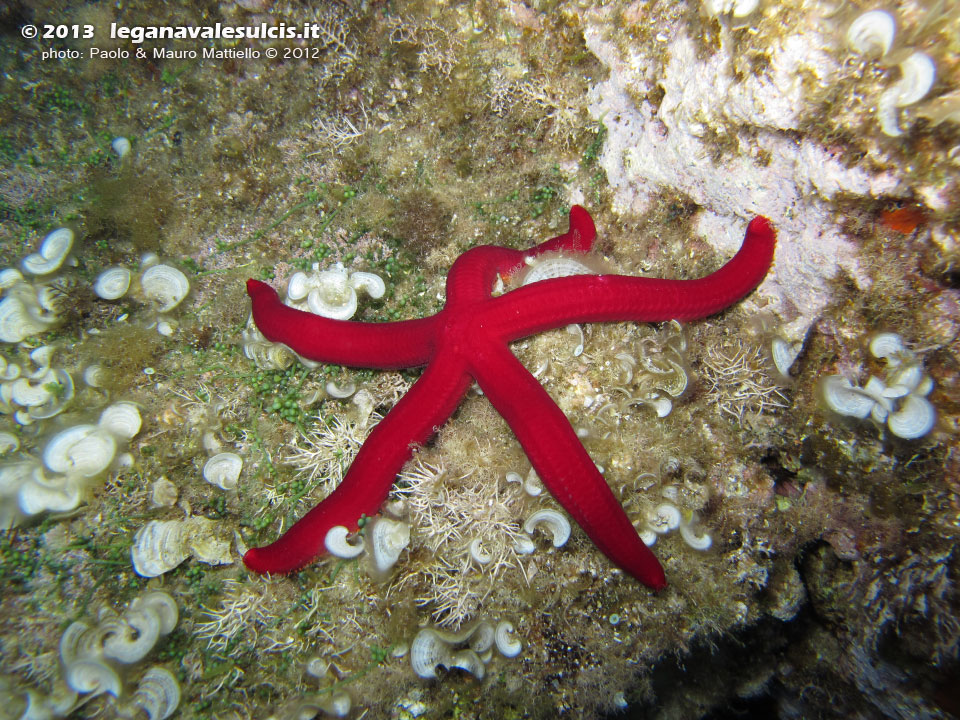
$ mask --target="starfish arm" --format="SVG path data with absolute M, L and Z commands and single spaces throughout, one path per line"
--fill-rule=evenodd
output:
M 330 529 L 336 526 L 346 526 L 351 533 L 357 531 L 359 518 L 376 514 L 384 502 L 397 475 L 416 447 L 425 443 L 454 411 L 471 383 L 471 378 L 460 364 L 448 355 L 439 357 L 427 367 L 422 376 L 373 430 L 365 441 L 340 485 L 272 544 L 247 550 L 243 559 L 248 569 L 260 573 L 290 573 L 298 570 L 326 551 L 324 541 Z
M 261 281 L 247 280 L 247 291 L 252 301 L 253 318 L 259 330 L 269 340 L 285 344 L 298 354 L 315 361 L 348 366 L 387 369 L 405 368 L 426 364 L 431 357 L 437 325 L 436 316 L 416 320 L 382 323 L 365 323 L 330 319 L 283 305 L 273 288 Z
M 513 340 L 570 323 L 589 322 L 693 320 L 717 313 L 746 296 L 762 281 L 772 264 L 775 246 L 775 232 L 767 218 L 756 217 L 749 224 L 743 245 L 733 258 L 712 274 L 696 280 L 674 280 L 616 275 L 574 276 L 546 280 L 519 288 L 491 301 L 487 306 L 484 320 L 497 337 Z
M 455 261 L 448 274 L 446 285 L 448 305 L 474 303 L 488 298 L 498 275 L 509 275 L 523 267 L 527 260 L 549 252 L 584 253 L 589 251 L 596 236 L 596 230 L 592 218 L 584 208 L 574 205 L 570 211 L 568 232 L 544 242 L 526 251 L 520 251 L 498 246 L 488 245 L 479 246 L 467 251 Z
M 448 273 L 446 284 L 446 307 L 475 304 L 489 298 L 498 274 L 507 274 L 522 265 L 524 261 L 524 252 L 503 247 L 490 245 L 482 245 L 470 249 L 457 258 Z
M 522 254 L 526 257 L 534 257 L 550 252 L 558 252 L 583 254 L 589 252 L 596 237 L 596 229 L 592 218 L 587 210 L 577 204 L 570 208 L 568 232 L 539 244 Z M 506 272 L 509 268 L 503 268 L 500 272 Z
M 664 572 L 657 559 L 641 540 L 632 524 L 580 442 L 568 419 L 537 381 L 504 345 L 485 343 L 474 355 L 469 368 L 486 396 L 512 429 L 540 478 L 560 505 L 569 513 L 601 551 L 614 563 L 636 579 L 657 591 L 666 586 Z

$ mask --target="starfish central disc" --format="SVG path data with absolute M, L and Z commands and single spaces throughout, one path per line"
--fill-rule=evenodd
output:
M 477 246 L 458 257 L 447 276 L 447 303 L 438 314 L 418 320 L 377 324 L 332 320 L 284 306 L 272 287 L 253 279 L 247 282 L 254 320 L 264 336 L 316 361 L 359 367 L 390 369 L 426 365 L 425 372 L 369 435 L 340 485 L 271 545 L 248 550 L 243 561 L 254 572 L 287 573 L 296 571 L 324 552 L 327 533 L 338 525 L 356 532 L 360 518 L 378 513 L 394 481 L 415 446 L 423 445 L 453 413 L 474 379 L 511 428 L 545 486 L 594 543 L 614 564 L 656 591 L 666 586 L 665 574 L 653 553 L 645 546 L 561 410 L 511 352 L 507 343 L 545 330 L 585 322 L 693 320 L 717 313 L 743 298 L 761 282 L 772 264 L 775 245 L 774 229 L 764 217 L 753 218 L 740 251 L 717 271 L 701 279 L 680 281 L 615 275 L 580 275 L 539 281 L 493 298 L 490 292 L 497 277 L 511 274 L 532 258 L 546 252 L 587 253 L 596 237 L 595 225 L 585 208 L 572 207 L 568 232 L 524 252 L 496 246 Z

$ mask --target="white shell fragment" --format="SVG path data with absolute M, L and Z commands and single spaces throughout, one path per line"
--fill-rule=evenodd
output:
M 151 493 L 151 500 L 153 505 L 157 507 L 172 507 L 177 501 L 179 494 L 179 490 L 175 484 L 166 477 L 160 477 L 152 484 Z
M 12 433 L 4 431 L 0 431 L 0 456 L 7 454 L 20 448 L 20 442 L 18 437 Z
M 885 361 L 887 369 L 883 379 L 871 375 L 862 388 L 856 387 L 840 376 L 833 375 L 822 378 L 819 384 L 819 393 L 827 407 L 841 414 L 859 418 L 871 417 L 873 421 L 881 425 L 885 423 L 892 434 L 903 439 L 911 440 L 926 436 L 936 426 L 936 410 L 926 398 L 934 388 L 933 380 L 924 370 L 922 359 L 907 347 L 900 335 L 890 332 L 882 332 L 873 336 L 869 344 L 871 354 Z
M 900 335 L 890 332 L 883 332 L 874 335 L 869 344 L 869 348 L 872 355 L 877 358 L 891 360 L 895 356 L 905 351 L 903 340 Z
M 74 232 L 68 228 L 59 228 L 48 234 L 43 240 L 37 253 L 30 254 L 22 260 L 21 265 L 25 271 L 34 275 L 45 275 L 53 272 L 61 266 L 71 250 L 74 240 Z
M 437 632 L 428 628 L 419 631 L 412 642 L 410 649 L 411 667 L 420 678 L 437 678 L 436 667 L 441 666 L 449 667 L 452 655 L 449 645 L 440 636 Z
M 181 693 L 179 684 L 175 676 L 167 669 L 160 667 L 153 667 L 148 669 L 140 681 L 133 695 L 132 702 L 144 710 L 150 720 L 166 720 L 173 715 L 181 700 Z
M 78 475 L 89 478 L 98 474 L 107 468 L 113 460 L 116 450 L 116 442 L 110 433 L 94 425 L 78 425 L 62 431 L 53 437 L 43 451 L 43 462 L 53 472 Z
M 0 290 L 5 290 L 13 287 L 20 283 L 22 283 L 24 279 L 22 273 L 15 268 L 7 268 L 0 271 Z
M 226 534 L 215 521 L 202 517 L 190 517 L 182 520 L 161 521 L 157 520 L 150 521 L 136 533 L 131 551 L 131 558 L 135 572 L 144 577 L 155 577 L 163 574 L 178 566 L 190 556 L 203 563 L 217 565 L 233 563 L 229 541 L 221 537 Z
M 648 528 L 645 528 L 639 531 L 639 536 L 641 540 L 647 547 L 651 547 L 655 544 L 659 534 L 653 530 Z
M 340 718 L 346 717 L 349 713 L 352 705 L 351 695 L 343 691 L 335 691 L 328 694 L 312 694 L 298 700 L 284 716 L 300 720 L 330 716 Z
M 533 513 L 525 522 L 523 527 L 527 533 L 532 535 L 537 525 L 544 524 L 551 533 L 554 547 L 561 547 L 568 541 L 571 531 L 571 527 L 569 522 L 563 514 L 555 510 L 549 509 L 542 509 Z
M 74 396 L 74 384 L 71 375 L 64 370 L 42 367 L 38 371 L 31 374 L 29 379 L 22 377 L 10 382 L 0 385 L 0 406 L 11 403 L 21 406 L 26 412 L 16 412 L 15 418 L 19 424 L 29 424 L 36 420 L 48 419 L 60 413 Z
M 70 665 L 76 660 L 86 655 L 100 656 L 102 649 L 102 639 L 97 638 L 97 634 L 92 631 L 89 625 L 81 621 L 70 623 L 59 640 L 59 651 L 61 662 L 65 665 Z
M 870 415 L 877 423 L 884 423 L 889 413 L 893 408 L 893 403 L 886 395 L 888 389 L 884 383 L 878 378 L 871 376 L 860 392 L 867 396 L 875 403 L 871 409 Z
M 353 288 L 357 291 L 365 291 L 371 298 L 376 299 L 382 298 L 386 290 L 385 284 L 381 277 L 373 273 L 361 272 L 353 272 L 350 276 L 350 282 Z
M 536 545 L 531 539 L 525 536 L 523 536 L 516 539 L 513 546 L 515 552 L 520 555 L 528 555 L 534 553 L 536 550 Z
M 919 51 L 913 53 L 900 63 L 902 76 L 900 81 L 886 91 L 883 95 L 889 95 L 895 107 L 905 107 L 913 104 L 925 97 L 932 87 L 936 79 L 936 66 L 933 60 L 929 55 Z
M 648 514 L 647 521 L 650 529 L 659 534 L 664 534 L 680 526 L 681 518 L 680 510 L 674 504 L 664 502 L 658 505 Z
M 142 577 L 156 577 L 176 567 L 186 560 L 187 553 L 183 543 L 183 526 L 180 520 L 164 521 L 152 520 L 136 533 L 131 551 L 134 570 Z
M 927 95 L 936 80 L 936 66 L 931 57 L 919 51 L 913 53 L 900 63 L 902 76 L 900 80 L 881 94 L 877 104 L 877 114 L 881 129 L 886 135 L 895 137 L 904 134 L 899 125 L 898 109 L 914 104 Z
M 485 666 L 480 656 L 474 650 L 461 650 L 452 654 L 448 667 L 463 669 L 478 679 L 482 679 L 485 675 Z
M 860 15 L 851 23 L 846 32 L 846 40 L 849 47 L 854 51 L 863 55 L 876 55 L 883 56 L 888 53 L 893 43 L 896 32 L 896 23 L 892 14 L 883 10 L 871 10 Z
M 371 273 L 346 271 L 342 263 L 338 263 L 333 269 L 320 271 L 319 264 L 315 263 L 311 272 L 297 272 L 290 278 L 287 288 L 287 304 L 327 318 L 346 320 L 353 316 L 357 309 L 357 291 L 365 292 L 374 299 L 382 297 L 385 292 L 385 283 L 378 275 Z
M 111 668 L 102 662 L 95 660 L 77 660 L 66 667 L 64 678 L 67 685 L 74 692 L 93 696 L 105 693 L 117 697 L 122 689 L 122 684 L 118 674 Z
M 495 643 L 499 652 L 506 657 L 511 658 L 517 656 L 521 652 L 523 645 L 515 633 L 513 624 L 508 621 L 502 621 L 496 625 L 495 636 Z
M 366 426 L 374 412 L 376 402 L 372 394 L 364 389 L 355 393 L 351 402 L 356 407 L 357 411 L 358 421 L 361 426 Z
M 472 559 L 480 565 L 485 565 L 490 563 L 493 559 L 492 554 L 484 548 L 481 538 L 474 538 L 469 545 L 469 553 Z
M 526 260 L 529 267 L 523 275 L 521 285 L 527 285 L 544 280 L 586 274 L 596 274 L 596 272 L 587 265 L 575 259 L 563 256 L 546 256 L 548 257 L 530 258 Z
M 543 493 L 543 486 L 538 475 L 532 467 L 528 472 L 523 483 L 524 492 L 531 497 L 537 497 Z
M 334 526 L 327 532 L 324 542 L 325 547 L 329 553 L 337 557 L 348 559 L 357 557 L 363 552 L 364 548 L 362 540 L 351 544 L 348 540 L 349 530 L 344 526 Z
M 285 345 L 268 341 L 255 325 L 251 314 L 242 333 L 242 343 L 245 356 L 253 361 L 259 369 L 282 370 L 288 367 L 293 363 L 295 356 Z
M 149 267 L 141 277 L 141 285 L 144 295 L 149 299 L 157 303 L 159 312 L 167 312 L 175 308 L 186 296 L 190 288 L 188 279 L 181 271 L 171 266 L 163 264 L 157 264 Z
M 520 483 L 525 493 L 532 497 L 537 497 L 542 493 L 543 487 L 538 475 L 532 467 L 528 472 L 525 480 L 519 473 L 513 472 L 506 473 L 505 478 L 508 483 Z
M 56 693 L 46 700 L 43 706 L 53 714 L 22 716 L 41 718 L 65 717 L 94 695 L 109 694 L 120 700 L 126 698 L 119 670 L 127 674 L 125 668 L 141 661 L 153 650 L 160 636 L 170 633 L 178 622 L 178 610 L 174 599 L 165 591 L 151 590 L 134 600 L 122 615 L 109 608 L 101 609 L 99 624 L 92 626 L 83 622 L 73 622 L 64 632 L 60 639 L 59 650 L 65 684 L 71 694 L 57 698 Z M 156 666 L 145 671 L 131 699 L 119 705 L 109 716 L 126 717 L 140 716 L 135 708 L 140 707 L 151 720 L 164 720 L 172 715 L 180 700 L 180 687 L 170 671 Z
M 733 16 L 736 18 L 743 18 L 753 13 L 759 6 L 760 0 L 734 0 Z
M 746 17 L 756 11 L 759 6 L 759 0 L 705 0 L 704 7 L 708 14 L 716 16 L 729 14 L 738 19 Z
M 148 609 L 139 611 L 129 610 L 123 618 L 110 622 L 106 622 L 101 625 L 106 635 L 103 645 L 103 657 L 125 664 L 131 664 L 143 659 L 152 648 L 160 636 L 160 619 L 158 613 Z
M 643 403 L 652 407 L 659 418 L 663 418 L 669 415 L 672 410 L 672 401 L 669 397 L 662 396 L 657 393 L 652 393 L 650 396 L 643 400 Z
M 886 376 L 886 386 L 882 393 L 884 397 L 891 398 L 903 397 L 910 393 L 927 394 L 920 391 L 920 386 L 928 382 L 933 383 L 925 373 L 922 365 L 917 360 L 909 359 L 903 362 L 891 363 L 891 367 Z
M 307 674 L 319 680 L 326 678 L 330 670 L 330 662 L 318 656 L 315 656 L 308 661 L 305 668 Z
M 139 414 L 131 403 L 117 403 L 105 410 L 100 424 L 83 424 L 65 428 L 51 437 L 40 452 L 43 464 L 33 459 L 0 465 L 0 528 L 14 527 L 26 517 L 49 511 L 62 512 L 74 509 L 79 505 L 83 491 L 92 485 L 92 479 L 122 460 L 117 457 L 120 444 L 125 444 L 140 428 Z M 58 394 L 39 405 L 34 405 L 14 413 L 18 422 L 24 423 L 31 419 L 43 419 L 59 412 L 64 402 L 73 396 L 73 384 L 68 373 L 61 370 L 45 370 L 39 381 L 57 383 L 60 387 Z M 9 403 L 12 390 L 10 383 L 0 384 L 0 402 Z M 22 400 L 43 400 L 41 396 L 27 387 L 18 392 Z M 46 361 L 48 355 L 43 347 L 33 353 L 35 361 Z M 53 474 L 47 475 L 43 466 Z M 36 393 L 36 398 L 26 397 Z
M 50 368 L 56 349 L 53 345 L 45 345 L 32 350 L 29 355 L 32 363 L 39 369 L 31 376 L 34 379 L 41 377 Z
M 584 352 L 585 340 L 583 330 L 579 324 L 571 324 L 566 327 L 567 333 L 578 337 L 578 343 L 574 350 L 573 355 L 575 357 L 579 357 Z
M 421 629 L 414 638 L 410 648 L 411 665 L 415 673 L 422 678 L 437 678 L 436 667 L 461 668 L 481 680 L 485 674 L 485 662 L 489 661 L 492 654 L 492 649 L 497 640 L 497 632 L 490 622 L 482 621 L 459 633 L 442 632 L 431 628 Z M 519 652 L 515 644 L 520 641 L 510 637 L 513 627 L 509 622 L 500 631 L 500 641 L 507 650 L 506 654 L 513 651 Z
M 18 405 L 25 406 L 38 406 L 50 400 L 51 396 L 51 392 L 46 383 L 54 381 L 43 378 L 41 382 L 31 383 L 27 378 L 19 378 L 11 383 L 9 387 L 10 400 Z
M 926 398 L 915 395 L 909 395 L 904 400 L 899 410 L 888 415 L 887 422 L 888 427 L 893 434 L 904 439 L 916 439 L 924 436 L 932 430 L 936 421 L 936 412 L 933 406 Z
M 8 381 L 17 379 L 21 373 L 21 369 L 19 365 L 15 363 L 8 363 L 5 357 L 0 356 L 0 381 Z
M 141 417 L 137 406 L 130 402 L 117 402 L 105 409 L 101 414 L 98 426 L 115 436 L 125 440 L 130 440 L 138 433 L 141 427 Z
M 486 621 L 481 621 L 457 634 L 443 634 L 443 637 L 449 642 L 455 645 L 466 642 L 471 649 L 480 654 L 484 654 L 493 647 L 495 640 L 495 629 L 492 624 Z
M 14 703 L 14 709 L 12 717 L 17 717 L 21 720 L 47 720 L 51 718 L 67 717 L 77 705 L 77 693 L 69 689 L 65 683 L 61 684 L 57 683 L 52 690 L 50 695 L 45 697 L 41 693 L 28 688 L 21 700 L 25 705 L 20 715 L 21 707 Z M 0 684 L 0 694 L 9 697 L 8 686 Z
M 21 482 L 17 496 L 20 511 L 30 517 L 45 512 L 65 512 L 76 508 L 80 502 L 80 484 L 72 478 L 59 476 L 47 478 L 41 468 L 30 463 L 25 464 L 33 468 L 27 471 L 26 477 L 18 478 Z M 0 475 L 0 483 L 7 478 L 8 468 L 4 468 Z
M 90 387 L 97 388 L 102 388 L 108 379 L 108 374 L 105 368 L 101 365 L 95 364 L 84 369 L 82 376 L 84 383 Z
M 338 385 L 331 380 L 325 384 L 325 390 L 328 396 L 335 399 L 345 399 L 356 393 L 356 385 L 351 382 L 345 383 L 342 387 Z
M 409 651 L 409 645 L 405 642 L 401 642 L 396 644 L 395 644 L 391 653 L 392 657 L 399 658 L 404 657 Z
M 202 473 L 205 480 L 209 483 L 225 490 L 232 490 L 236 489 L 243 464 L 243 459 L 238 455 L 231 452 L 224 452 L 213 456 L 205 463 Z
M 802 342 L 790 343 L 782 337 L 775 337 L 771 342 L 771 356 L 778 373 L 784 378 L 790 378 L 790 370 L 802 350 Z
M 369 551 L 374 570 L 378 573 L 384 573 L 391 569 L 397 562 L 401 553 L 410 544 L 410 527 L 408 523 L 379 517 L 371 521 L 372 527 L 368 526 L 366 531 L 369 542 Z
M 31 335 L 46 331 L 56 321 L 56 317 L 47 315 L 40 311 L 35 299 L 29 307 L 20 294 L 6 296 L 0 303 L 0 341 L 12 343 L 16 343 Z
M 692 514 L 689 520 L 680 523 L 678 530 L 683 540 L 692 548 L 696 550 L 704 551 L 710 548 L 712 544 L 712 538 L 709 533 L 696 527 L 696 516 Z
M 139 611 L 148 610 L 157 615 L 160 625 L 160 634 L 165 635 L 171 632 L 175 627 L 179 618 L 179 612 L 174 598 L 167 592 L 160 590 L 151 590 L 136 598 L 130 604 L 130 611 Z
M 156 326 L 157 332 L 164 337 L 172 337 L 176 331 L 177 323 L 166 320 L 160 320 Z
M 615 358 L 621 366 L 625 376 L 622 379 L 623 384 L 628 384 L 632 381 L 637 364 L 636 359 L 628 353 L 617 353 Z
M 113 139 L 111 143 L 112 148 L 119 158 L 123 158 L 128 155 L 131 149 L 131 142 L 125 137 L 120 136 Z
M 847 379 L 839 375 L 830 375 L 823 378 L 818 385 L 824 402 L 828 408 L 841 415 L 863 419 L 869 416 L 875 402 L 871 397 L 855 386 Z
M 102 299 L 109 300 L 115 300 L 124 296 L 129 288 L 131 279 L 131 273 L 129 269 L 119 266 L 115 266 L 103 270 L 97 277 L 94 283 L 93 289 L 96 295 Z
M 100 623 L 94 628 L 80 621 L 71 624 L 61 638 L 59 648 L 61 661 L 68 667 L 84 659 L 99 660 L 105 657 L 122 664 L 131 664 L 139 661 L 147 655 L 161 635 L 166 635 L 174 629 L 178 620 L 178 611 L 175 601 L 167 592 L 159 590 L 149 590 L 142 596 L 136 598 L 122 616 L 111 610 L 105 610 L 101 615 Z

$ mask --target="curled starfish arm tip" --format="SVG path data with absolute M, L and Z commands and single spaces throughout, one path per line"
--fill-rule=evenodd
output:
M 253 298 L 264 295 L 266 293 L 272 293 L 276 296 L 276 291 L 269 285 L 261 281 L 252 278 L 247 280 L 246 285 L 247 292 L 250 297 Z
M 741 251 L 746 247 L 749 254 L 752 255 L 758 268 L 758 277 L 757 284 L 762 281 L 773 262 L 777 236 L 776 230 L 770 220 L 763 216 L 755 216 L 748 225 Z
M 567 249 L 579 253 L 584 253 L 590 250 L 597 234 L 595 224 L 589 212 L 584 208 L 578 205 L 573 205 L 569 214 L 569 229 L 567 234 L 561 237 L 566 238 Z
M 659 592 L 665 589 L 668 585 L 663 569 L 658 560 L 655 566 L 649 567 L 643 578 L 637 578 L 646 586 L 655 592 Z
M 570 208 L 568 232 L 542 243 L 527 252 L 528 257 L 550 252 L 569 252 L 581 254 L 586 253 L 591 249 L 597 233 L 594 221 L 587 210 L 577 204 Z
M 281 574 L 295 572 L 301 568 L 297 567 L 286 569 L 281 569 L 277 567 L 277 563 L 269 550 L 269 546 L 247 549 L 242 558 L 245 566 L 251 571 L 259 574 L 274 573 L 279 573 Z

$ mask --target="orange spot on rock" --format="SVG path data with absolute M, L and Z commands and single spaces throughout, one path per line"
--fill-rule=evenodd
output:
M 922 224 L 928 219 L 923 209 L 917 206 L 908 206 L 890 210 L 885 210 L 880 212 L 880 221 L 883 226 L 891 230 L 907 235 L 911 234 Z

